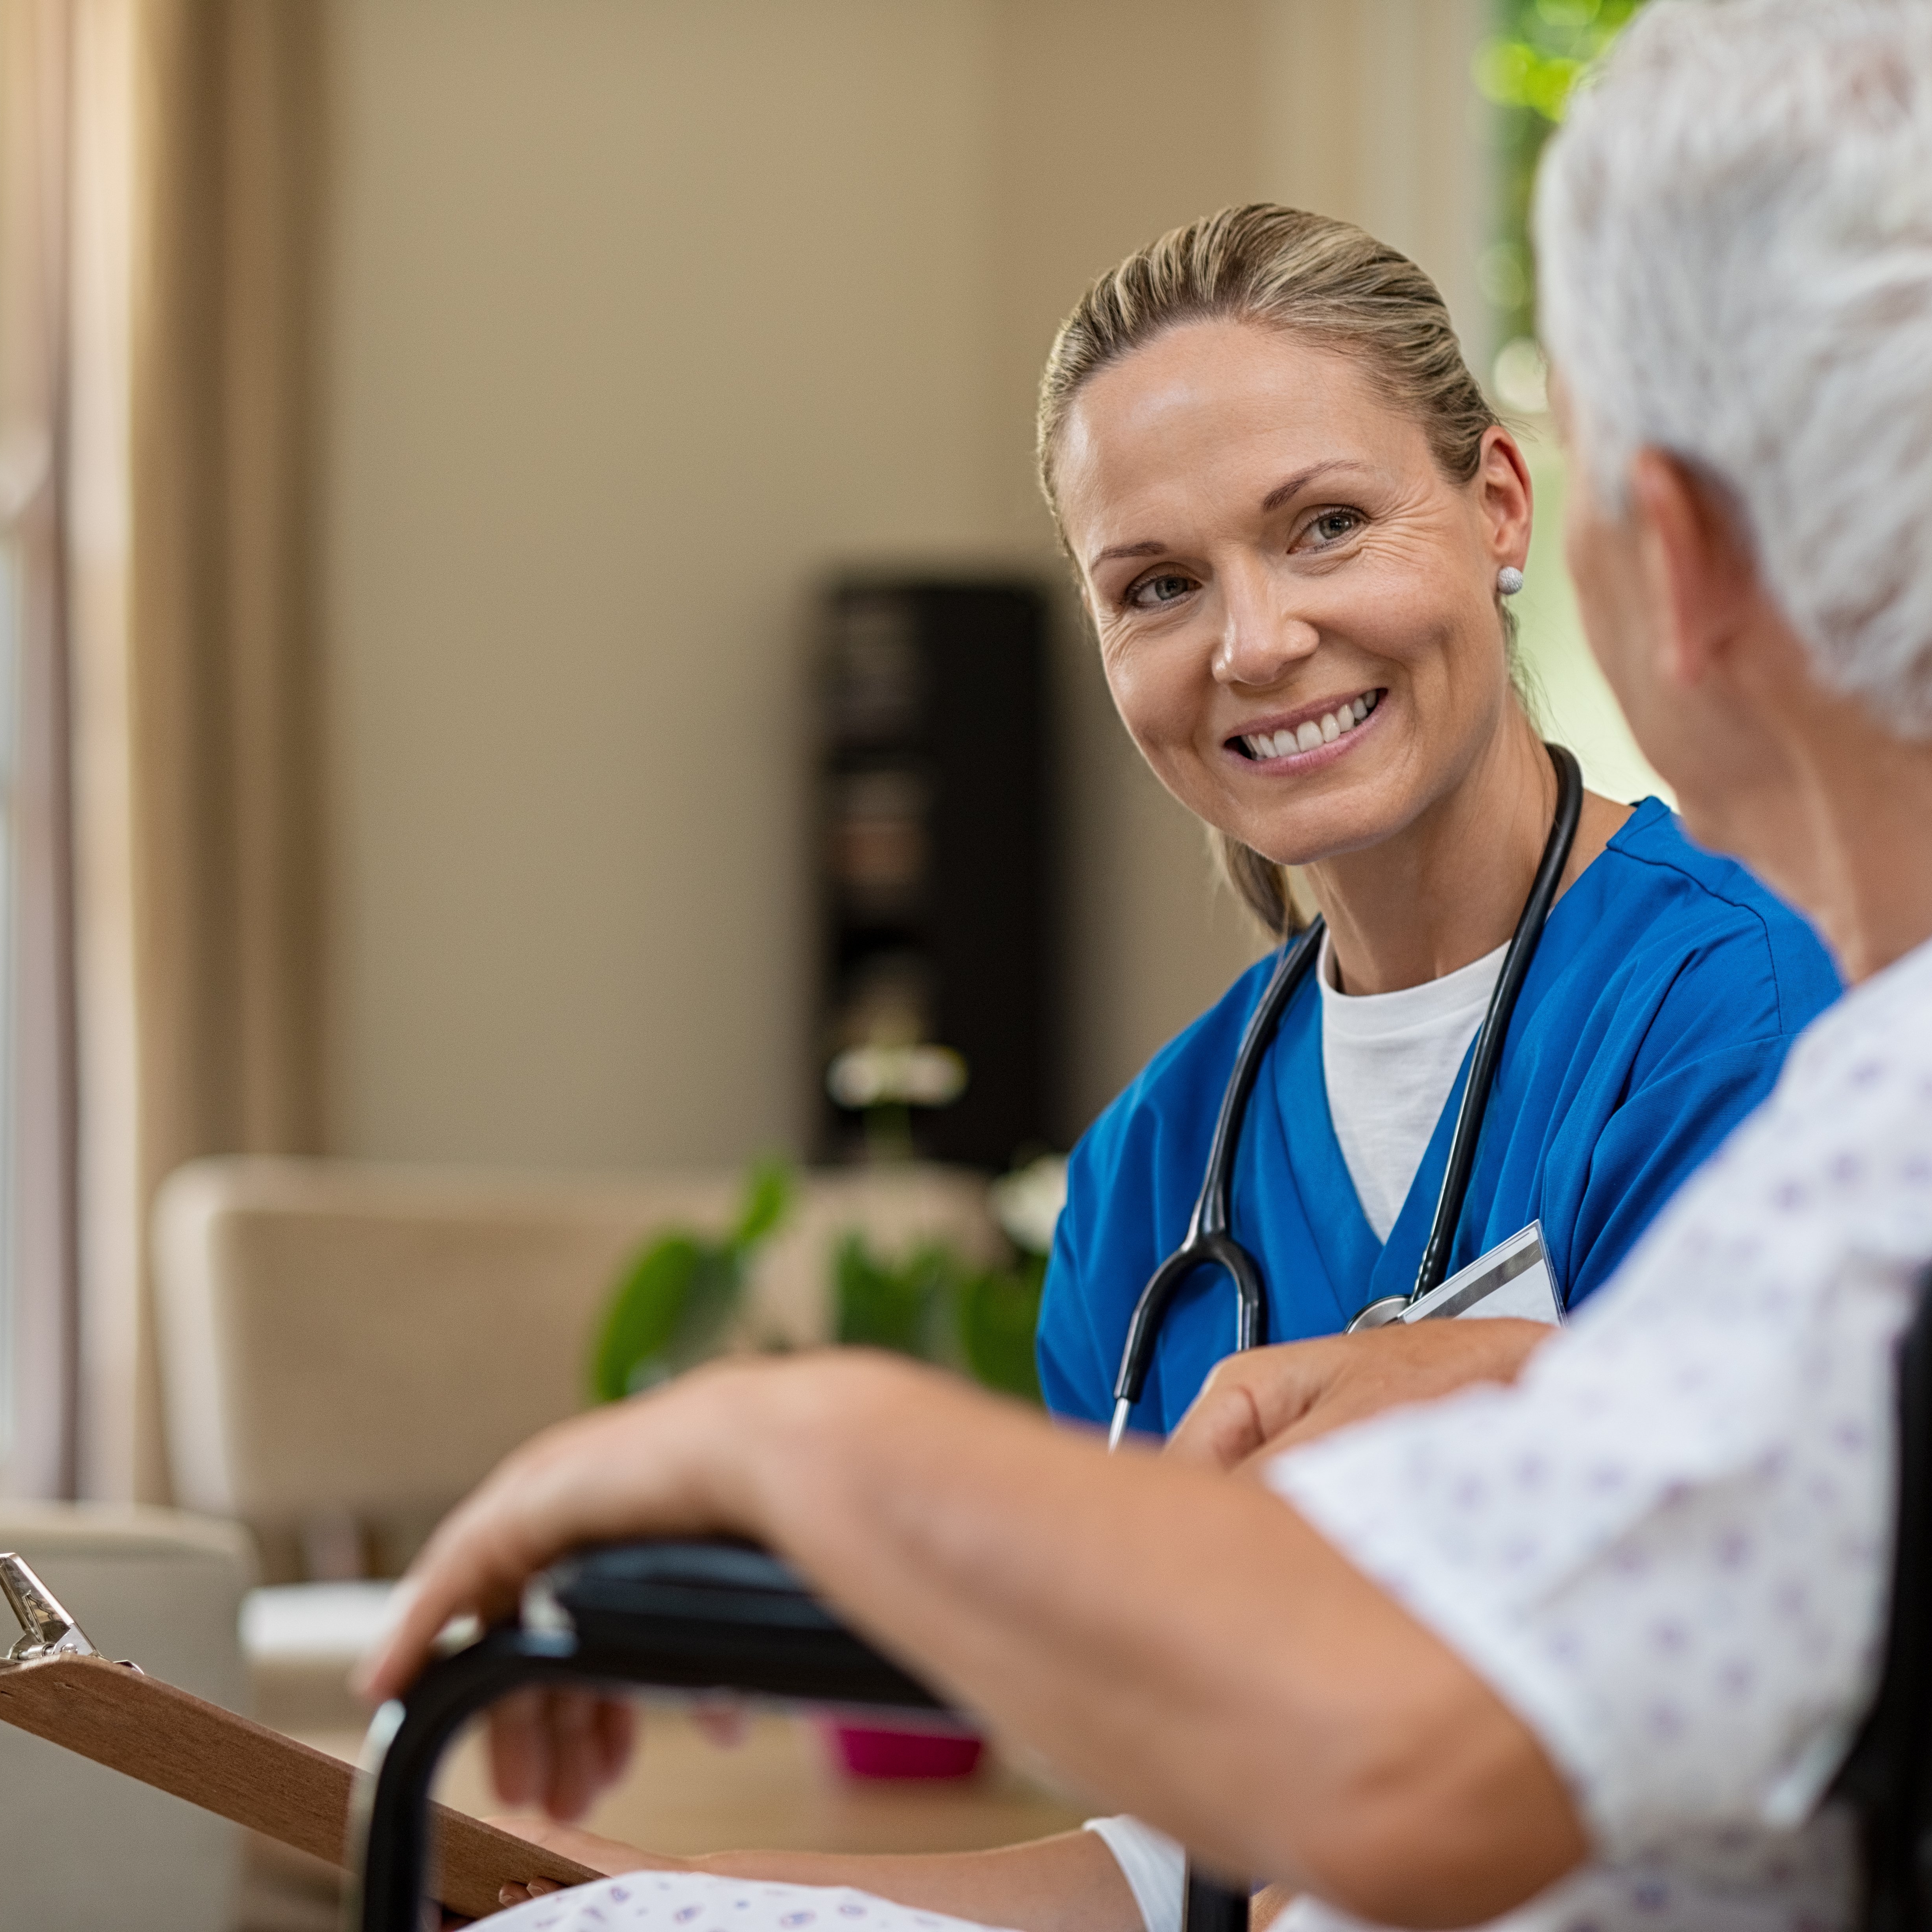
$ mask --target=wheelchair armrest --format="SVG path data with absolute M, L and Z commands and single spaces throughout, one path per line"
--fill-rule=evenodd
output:
M 536 1681 L 710 1690 L 836 1706 L 944 1712 L 944 1701 L 848 1628 L 782 1561 L 748 1545 L 725 1542 L 658 1542 L 596 1546 L 568 1556 L 534 1581 L 525 1594 L 524 1618 L 428 1666 L 404 1699 L 385 1706 L 372 1725 L 357 1786 L 353 1831 L 358 1841 L 359 1900 L 347 1922 L 368 1932 L 417 1932 L 427 1855 L 428 1802 L 436 1766 L 450 1738 L 467 1719 L 514 1688 Z
M 614 1681 L 701 1690 L 715 1688 L 812 1702 L 942 1710 L 943 1702 L 845 1627 L 782 1560 L 752 1546 L 724 1542 L 638 1544 L 598 1546 L 568 1557 L 546 1574 L 543 1586 L 577 1636 L 583 1676 L 608 1666 Z

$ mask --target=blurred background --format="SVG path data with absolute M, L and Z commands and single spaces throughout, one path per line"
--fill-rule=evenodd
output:
M 314 1584 L 391 1574 L 421 1525 L 528 1426 L 604 1393 L 718 1345 L 889 1339 L 1009 1384 L 1052 1205 L 1050 1168 L 988 1202 L 986 1178 L 1066 1148 L 1142 1062 L 1258 953 L 1260 939 L 1210 876 L 1201 831 L 1144 771 L 1114 718 L 1032 477 L 1033 386 L 1056 325 L 1090 278 L 1162 230 L 1228 202 L 1274 198 L 1358 220 L 1426 266 L 1536 466 L 1540 527 L 1521 608 L 1526 682 L 1600 788 L 1632 798 L 1652 788 L 1578 639 L 1556 544 L 1562 474 L 1544 413 L 1525 216 L 1534 158 L 1580 68 L 1633 10 L 1612 0 L 0 0 L 0 1486 L 13 1497 L 188 1507 L 244 1525 L 255 1574 Z M 653 1262 L 666 1231 L 694 1234 L 695 1261 Z

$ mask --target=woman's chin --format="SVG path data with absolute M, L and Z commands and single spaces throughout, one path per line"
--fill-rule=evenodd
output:
M 1246 820 L 1230 835 L 1277 865 L 1294 868 L 1307 868 L 1384 843 L 1400 830 L 1400 823 L 1388 813 L 1386 797 L 1350 800 L 1345 798 L 1308 804 L 1289 814 Z

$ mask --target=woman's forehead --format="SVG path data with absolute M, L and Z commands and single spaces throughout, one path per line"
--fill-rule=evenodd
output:
M 1216 320 L 1172 328 L 1099 373 L 1082 387 L 1066 418 L 1054 468 L 1064 516 L 1081 524 L 1174 496 L 1231 490 L 1260 502 L 1283 478 L 1317 468 L 1342 465 L 1381 470 L 1430 466 L 1430 452 L 1420 424 L 1390 404 L 1361 360 L 1258 325 Z

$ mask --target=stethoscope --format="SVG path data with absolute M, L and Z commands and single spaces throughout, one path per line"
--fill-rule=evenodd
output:
M 1236 1353 L 1261 1346 L 1266 1340 L 1266 1289 L 1258 1264 L 1230 1231 L 1232 1179 L 1241 1125 L 1262 1062 L 1288 1004 L 1318 956 L 1324 923 L 1318 916 L 1286 950 L 1242 1036 L 1216 1125 L 1202 1183 L 1183 1244 L 1151 1276 L 1132 1311 L 1116 1381 L 1110 1447 L 1118 1445 L 1143 1390 L 1161 1325 L 1180 1284 L 1198 1268 L 1217 1265 L 1232 1278 L 1237 1294 Z M 1478 1039 L 1454 1130 L 1442 1189 L 1414 1285 L 1408 1294 L 1380 1297 L 1359 1310 L 1348 1325 L 1348 1333 L 1376 1328 L 1399 1321 L 1413 1304 L 1442 1282 L 1470 1178 L 1482 1125 L 1515 1004 L 1533 958 L 1573 845 L 1580 816 L 1583 784 L 1577 762 L 1567 748 L 1547 744 L 1559 788 L 1556 809 L 1536 875 L 1512 937 Z

